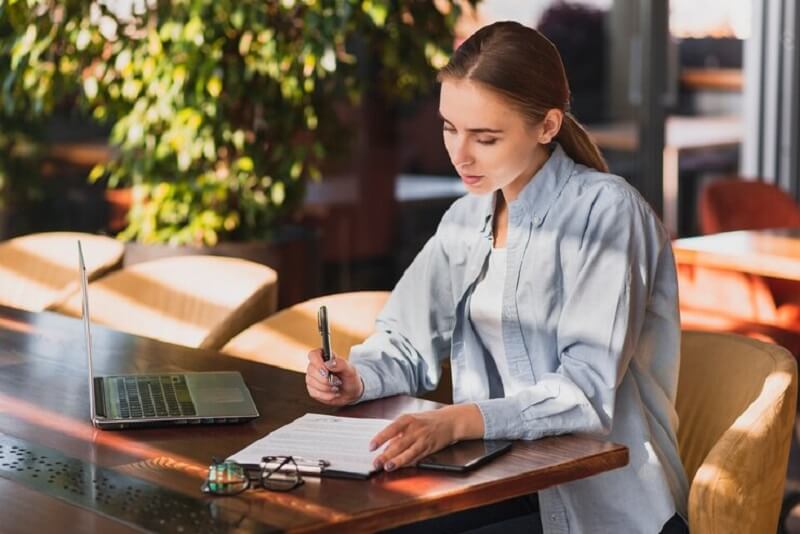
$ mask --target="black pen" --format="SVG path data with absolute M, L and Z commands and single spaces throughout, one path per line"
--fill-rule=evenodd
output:
M 322 305 L 318 311 L 318 329 L 321 337 L 322 347 L 322 358 L 324 362 L 330 361 L 332 357 L 329 326 L 326 306 Z M 334 376 L 332 372 L 328 371 L 328 380 L 331 385 L 334 381 Z

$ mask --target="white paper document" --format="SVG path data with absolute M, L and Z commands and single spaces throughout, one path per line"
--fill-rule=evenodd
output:
M 314 461 L 323 460 L 329 462 L 327 470 L 366 476 L 375 471 L 373 461 L 382 451 L 384 446 L 374 451 L 369 451 L 369 443 L 376 434 L 393 421 L 385 419 L 368 419 L 315 414 L 307 414 L 276 430 L 228 458 L 241 464 L 259 464 L 263 456 L 290 456 Z

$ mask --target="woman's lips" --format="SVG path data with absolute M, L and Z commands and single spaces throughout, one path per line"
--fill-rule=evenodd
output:
M 484 176 L 470 175 L 460 175 L 461 178 L 464 183 L 468 185 L 474 185 L 478 183 L 483 177 Z

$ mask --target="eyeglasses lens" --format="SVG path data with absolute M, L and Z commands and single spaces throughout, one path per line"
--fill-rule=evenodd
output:
M 261 484 L 265 489 L 273 491 L 289 491 L 303 484 L 303 480 L 300 474 L 295 461 L 292 457 L 272 457 L 270 458 L 265 458 L 266 462 L 265 465 L 270 465 L 275 467 L 262 469 L 261 476 Z

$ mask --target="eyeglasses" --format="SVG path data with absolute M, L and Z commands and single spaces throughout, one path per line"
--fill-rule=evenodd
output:
M 260 469 L 249 469 L 238 463 L 232 461 L 218 462 L 215 458 L 209 468 L 207 477 L 200 488 L 202 492 L 209 495 L 224 496 L 230 496 L 239 494 L 250 488 L 256 489 L 260 487 L 270 491 L 287 492 L 301 486 L 304 482 L 294 458 L 290 456 L 270 456 L 262 458 Z

